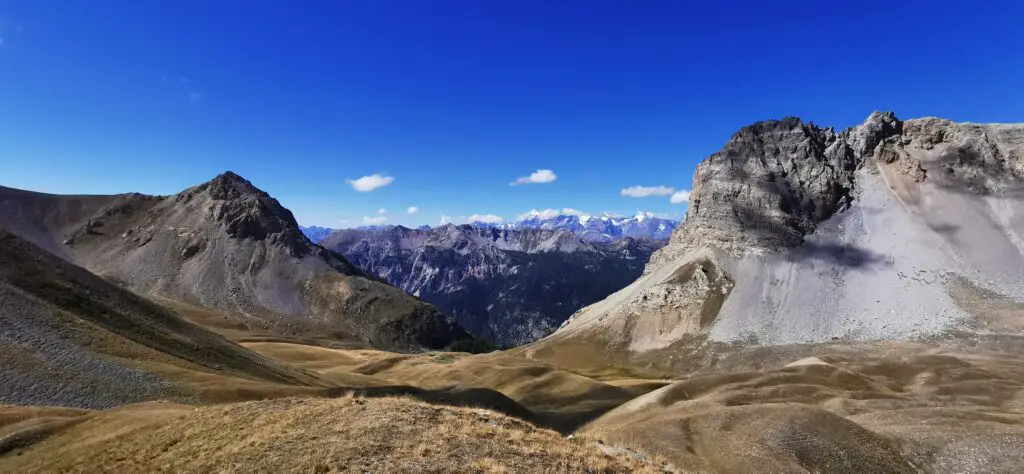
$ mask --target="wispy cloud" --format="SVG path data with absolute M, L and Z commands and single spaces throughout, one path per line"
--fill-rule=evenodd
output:
M 640 211 L 638 210 L 634 216 L 636 218 L 650 218 L 654 217 L 662 219 L 672 219 L 673 215 L 669 213 L 660 213 Z
M 5 46 L 9 41 L 16 40 L 16 36 L 20 35 L 23 28 L 21 24 L 11 24 L 6 17 L 0 17 L 0 47 Z
M 391 184 L 395 178 L 390 176 L 385 176 L 378 174 L 372 174 L 374 175 L 365 176 L 354 180 L 350 179 L 345 181 L 352 186 L 357 192 L 370 192 L 374 190 Z
M 493 224 L 502 222 L 503 218 L 499 216 L 492 214 L 474 214 L 467 217 L 466 220 L 469 223 L 480 222 Z
M 535 217 L 541 219 L 548 219 L 562 215 L 570 215 L 581 216 L 586 214 L 581 211 L 570 208 L 564 208 L 560 210 L 556 209 L 532 210 L 517 216 L 517 220 L 523 220 L 530 219 Z
M 378 225 L 382 224 L 387 220 L 387 216 L 379 216 L 375 217 L 363 216 L 363 225 Z
M 631 197 L 638 198 L 652 196 L 666 196 L 670 195 L 675 191 L 674 188 L 665 186 L 633 186 L 621 190 L 621 195 Z
M 551 183 L 557 179 L 557 175 L 550 169 L 540 169 L 527 176 L 518 178 L 509 184 L 512 186 L 516 186 L 526 184 L 536 184 Z
M 419 209 L 419 208 L 415 206 L 411 206 L 407 209 L 407 213 L 410 214 L 414 214 L 418 213 Z
M 386 209 L 382 208 L 381 207 L 378 211 L 378 214 L 382 214 L 380 215 L 386 214 Z
M 686 190 L 679 190 L 672 194 L 669 201 L 673 204 L 679 204 L 688 202 L 692 191 Z
M 205 100 L 206 96 L 196 85 L 194 81 L 187 77 L 180 77 L 174 78 L 164 74 L 160 75 L 160 82 L 163 86 L 171 89 L 176 94 L 182 94 L 188 104 L 197 104 Z
M 441 215 L 439 225 L 452 224 L 465 224 L 479 222 L 493 224 L 501 223 L 504 219 L 500 216 L 493 214 L 472 214 L 470 215 L 463 215 L 457 216 Z

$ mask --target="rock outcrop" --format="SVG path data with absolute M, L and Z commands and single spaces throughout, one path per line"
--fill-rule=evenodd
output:
M 664 248 L 654 254 L 642 278 L 603 301 L 582 310 L 543 344 L 590 333 L 616 340 L 633 352 L 666 348 L 684 335 L 770 344 L 840 340 L 909 339 L 952 331 L 1024 330 L 1024 324 L 1001 322 L 982 294 L 1010 304 L 1024 298 L 1024 181 L 1024 125 L 958 123 L 932 118 L 901 121 L 891 113 L 874 112 L 863 124 L 838 132 L 793 118 L 762 122 L 740 129 L 722 148 L 697 166 L 687 217 Z M 694 265 L 714 271 L 692 272 Z
M 669 245 L 651 260 L 651 266 L 657 266 L 689 249 L 712 243 L 718 248 L 735 253 L 768 252 L 801 245 L 804 236 L 814 231 L 818 224 L 852 203 L 855 189 L 855 172 L 882 141 L 900 133 L 903 124 L 892 114 L 875 112 L 863 125 L 838 133 L 830 128 L 822 128 L 793 117 L 756 123 L 735 133 L 722 149 L 701 162 L 694 173 L 694 185 L 685 222 L 673 235 Z

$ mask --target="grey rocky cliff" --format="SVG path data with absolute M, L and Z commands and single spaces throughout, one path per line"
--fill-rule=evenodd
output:
M 860 126 L 838 133 L 830 128 L 822 128 L 794 117 L 755 123 L 736 132 L 719 152 L 714 153 L 699 164 L 692 179 L 694 184 L 685 221 L 673 234 L 669 245 L 652 257 L 651 268 L 681 255 L 686 250 L 710 244 L 733 253 L 767 252 L 798 245 L 819 223 L 850 204 L 854 197 L 855 186 L 854 174 L 881 142 L 900 133 L 903 125 L 892 113 L 875 112 Z
M 1024 301 L 1024 138 L 1024 125 L 958 123 L 932 117 L 901 121 L 892 113 L 874 112 L 862 124 L 840 132 L 792 118 L 760 122 L 737 131 L 721 149 L 698 164 L 686 219 L 674 232 L 668 245 L 654 254 L 642 278 L 608 298 L 579 311 L 550 340 L 595 333 L 624 343 L 632 352 L 665 348 L 689 334 L 725 341 L 755 341 L 766 344 L 828 341 L 838 339 L 911 339 L 950 331 L 1024 331 L 1024 325 L 992 309 Z M 695 265 L 710 271 L 697 274 L 683 271 Z

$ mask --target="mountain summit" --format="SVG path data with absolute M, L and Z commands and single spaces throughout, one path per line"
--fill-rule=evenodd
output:
M 1020 331 L 1024 323 L 994 316 L 992 305 L 1010 308 L 1024 297 L 1024 238 L 1024 181 L 1024 125 L 958 123 L 932 118 L 901 121 L 892 113 L 875 112 L 861 125 L 839 132 L 794 118 L 760 122 L 737 131 L 721 150 L 703 160 L 694 173 L 694 186 L 686 219 L 673 234 L 668 245 L 653 255 L 643 278 L 601 302 L 580 310 L 563 328 L 540 344 L 569 339 L 611 337 L 614 345 L 632 355 L 665 348 L 691 337 L 776 344 L 853 340 L 897 340 L 932 336 L 950 331 Z
M 233 316 L 222 325 L 264 335 L 310 337 L 364 344 L 385 349 L 416 350 L 426 347 L 440 348 L 468 336 L 452 320 L 435 309 L 368 275 L 338 254 L 311 243 L 300 231 L 291 212 L 266 193 L 236 174 L 228 171 L 203 184 L 166 197 L 132 194 L 112 196 L 57 196 L 10 189 L 0 189 L 0 205 L 4 210 L 0 225 L 124 287 L 179 304 L 220 311 Z

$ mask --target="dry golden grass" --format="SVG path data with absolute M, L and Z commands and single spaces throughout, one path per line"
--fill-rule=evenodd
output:
M 768 472 L 1019 472 L 1024 466 L 1024 403 L 1024 362 L 977 352 L 968 355 L 947 350 L 892 346 L 893 353 L 858 351 L 851 347 L 818 348 L 818 357 L 792 364 L 755 370 L 709 372 L 690 377 L 627 402 L 585 426 L 581 432 L 642 453 L 662 456 L 683 470 L 709 472 L 738 472 L 755 465 Z
M 606 456 L 593 441 L 581 438 L 568 440 L 559 434 L 504 415 L 485 410 L 430 405 L 407 398 L 367 398 L 348 397 L 335 399 L 285 399 L 201 407 L 156 403 L 139 404 L 81 416 L 81 420 L 26 448 L 0 458 L 0 470 L 7 472 L 69 471 L 74 472 L 417 472 L 659 472 L 659 467 L 624 456 Z
M 535 413 L 533 421 L 568 432 L 588 420 L 632 398 L 665 385 L 669 381 L 627 379 L 600 381 L 560 369 L 543 362 L 507 352 L 473 355 L 462 353 L 433 353 L 410 355 L 371 350 L 340 350 L 285 343 L 245 343 L 246 347 L 262 354 L 317 373 L 321 377 L 351 386 L 381 386 L 386 384 L 413 386 L 429 390 L 447 390 L 471 387 L 499 392 Z

